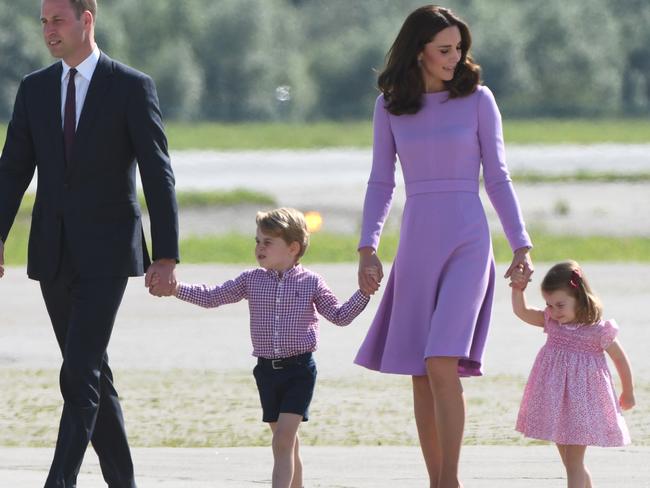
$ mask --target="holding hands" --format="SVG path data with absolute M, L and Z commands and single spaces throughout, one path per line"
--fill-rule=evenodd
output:
M 158 259 L 149 266 L 145 278 L 145 286 L 149 288 L 150 294 L 160 297 L 165 296 L 171 296 L 175 294 L 178 284 L 176 278 L 175 271 L 176 261 L 172 259 Z
M 510 276 L 510 281 L 509 286 L 514 289 L 523 291 L 527 286 L 530 280 L 525 277 L 523 265 L 519 265 L 519 266 L 515 268 L 512 272 Z
M 178 283 L 174 283 L 173 287 L 162 286 L 163 281 L 158 273 L 154 273 L 151 278 L 149 285 L 149 293 L 155 296 L 161 297 L 176 296 L 178 288 Z
M 379 289 L 381 280 L 383 279 L 383 270 L 382 265 L 373 248 L 365 247 L 359 250 L 359 258 L 358 279 L 359 287 L 363 294 L 369 296 L 374 294 Z
M 532 281 L 531 277 L 534 271 L 534 267 L 531 259 L 528 253 L 530 248 L 525 247 L 521 247 L 514 252 L 512 263 L 503 277 L 511 279 L 509 286 L 515 289 L 523 290 L 527 287 L 528 283 Z

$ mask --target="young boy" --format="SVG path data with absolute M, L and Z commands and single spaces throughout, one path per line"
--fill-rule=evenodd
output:
M 257 226 L 255 255 L 260 267 L 245 271 L 236 278 L 218 286 L 178 284 L 174 293 L 177 298 L 203 307 L 210 308 L 247 299 L 249 303 L 251 336 L 254 356 L 258 358 L 254 372 L 263 411 L 263 421 L 268 422 L 273 433 L 272 445 L 274 458 L 272 488 L 302 488 L 302 467 L 299 451 L 298 429 L 301 422 L 308 420 L 308 410 L 313 394 L 316 377 L 316 367 L 312 354 L 318 346 L 318 320 L 316 311 L 338 326 L 346 326 L 364 310 L 370 298 L 358 290 L 342 306 L 321 277 L 301 266 L 298 262 L 308 247 L 309 235 L 303 214 L 295 209 L 282 208 L 263 213 L 259 212 L 256 219 Z

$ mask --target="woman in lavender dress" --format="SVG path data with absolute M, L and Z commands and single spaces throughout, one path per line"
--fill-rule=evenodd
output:
M 488 224 L 479 196 L 479 174 L 482 165 L 486 191 L 500 219 L 515 257 L 505 276 L 518 266 L 528 279 L 533 270 L 528 252 L 532 245 L 524 225 L 518 202 L 506 167 L 500 115 L 491 90 L 479 84 L 479 69 L 469 54 L 471 39 L 468 27 L 449 10 L 432 5 L 417 9 L 407 18 L 387 56 L 387 65 L 377 81 L 382 94 L 377 99 L 374 115 L 373 163 L 365 200 L 360 246 L 359 285 L 366 292 L 376 291 L 383 276 L 380 262 L 375 253 L 390 205 L 395 184 L 395 156 L 399 157 L 407 191 L 398 250 L 377 314 L 354 362 L 380 372 L 412 375 L 415 419 L 432 488 L 459 488 L 458 463 L 464 428 L 465 408 L 460 376 L 481 376 L 482 357 L 489 324 L 495 278 L 495 269 Z

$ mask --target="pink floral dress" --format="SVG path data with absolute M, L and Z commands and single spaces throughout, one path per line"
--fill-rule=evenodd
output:
M 630 435 L 620 409 L 618 399 L 606 360 L 604 351 L 612 342 L 619 331 L 615 320 L 602 321 L 593 325 L 561 324 L 551 318 L 549 313 L 545 312 L 544 332 L 548 334 L 547 341 L 538 353 L 526 385 L 515 429 L 529 437 L 567 445 L 584 445 L 610 447 L 630 444 Z

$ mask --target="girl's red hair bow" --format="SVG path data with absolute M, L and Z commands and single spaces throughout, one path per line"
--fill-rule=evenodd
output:
M 579 270 L 573 270 L 571 274 L 571 278 L 569 282 L 570 286 L 574 288 L 578 288 L 581 282 L 582 278 Z

